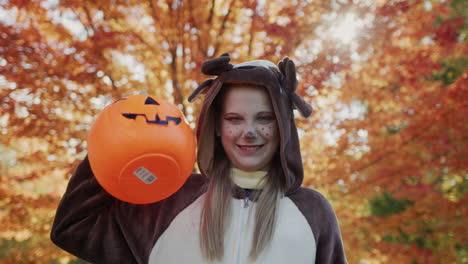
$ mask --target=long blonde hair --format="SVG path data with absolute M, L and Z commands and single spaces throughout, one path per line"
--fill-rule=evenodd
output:
M 222 260 L 224 253 L 224 236 L 230 223 L 231 215 L 231 203 L 234 185 L 230 176 L 231 164 L 223 149 L 220 138 L 214 135 L 212 131 L 206 137 L 207 130 L 212 130 L 216 128 L 212 125 L 202 127 L 202 135 L 206 135 L 200 141 L 200 146 L 199 151 L 203 151 L 204 145 L 209 139 L 208 148 L 213 150 L 209 161 L 203 161 L 207 166 L 205 173 L 209 176 L 209 182 L 203 207 L 201 212 L 200 231 L 200 245 L 203 256 L 210 261 L 218 260 Z M 261 191 L 257 191 L 253 193 L 251 198 L 257 202 L 257 208 L 254 220 L 255 225 L 254 229 L 252 245 L 249 256 L 254 261 L 270 244 L 272 240 L 278 216 L 279 202 L 284 190 L 285 183 L 284 174 L 279 161 L 279 153 L 277 153 L 271 161 L 269 170 L 264 179 L 264 187 Z M 221 109 L 221 103 L 223 99 L 223 93 L 228 87 L 223 87 L 215 99 L 208 115 L 211 123 L 218 122 Z M 214 142 L 212 137 L 215 137 Z

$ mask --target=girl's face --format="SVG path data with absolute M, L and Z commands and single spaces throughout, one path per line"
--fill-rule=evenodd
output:
M 264 88 L 245 85 L 236 85 L 225 92 L 222 103 L 222 111 L 220 119 L 219 132 L 224 150 L 233 165 L 237 168 L 246 171 L 268 170 L 271 160 L 278 148 L 279 143 L 278 126 L 268 93 Z

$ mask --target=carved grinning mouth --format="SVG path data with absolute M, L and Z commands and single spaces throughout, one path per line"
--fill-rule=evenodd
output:
M 175 125 L 176 125 L 180 124 L 181 120 L 181 118 L 174 117 L 168 116 L 167 115 L 166 120 L 161 120 L 161 119 L 158 114 L 155 115 L 155 119 L 150 121 L 146 115 L 147 114 L 129 113 L 122 113 L 122 114 L 125 118 L 130 119 L 136 120 L 137 116 L 143 116 L 148 124 L 168 125 L 171 120 Z M 148 105 L 160 105 L 157 101 L 149 96 L 148 96 L 143 104 Z M 116 101 L 125 100 L 128 98 L 123 98 Z

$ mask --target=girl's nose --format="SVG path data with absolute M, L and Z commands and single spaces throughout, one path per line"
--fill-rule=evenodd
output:
M 248 141 L 253 141 L 253 140 L 257 139 L 258 135 L 255 125 L 252 124 L 248 124 L 245 128 L 244 135 L 243 135 L 245 139 L 250 140 Z

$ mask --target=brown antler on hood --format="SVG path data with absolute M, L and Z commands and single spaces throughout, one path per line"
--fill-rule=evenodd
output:
M 219 75 L 224 72 L 232 70 L 234 66 L 230 62 L 230 57 L 228 53 L 223 53 L 220 57 L 203 62 L 201 70 L 203 74 L 210 75 Z M 189 96 L 188 101 L 191 102 L 196 99 L 197 96 L 201 93 L 206 93 L 208 89 L 210 89 L 215 79 L 209 79 L 205 81 Z
M 309 104 L 295 92 L 297 88 L 298 84 L 294 62 L 287 57 L 286 57 L 280 62 L 279 62 L 278 66 L 283 76 L 283 87 L 287 90 L 294 105 L 299 111 L 304 118 L 308 117 L 312 114 L 313 110 L 312 106 Z
M 214 80 L 215 79 L 207 79 L 193 92 L 192 93 L 188 98 L 189 103 L 190 102 L 194 102 L 192 101 L 201 93 L 206 93 L 205 89 L 209 89 L 211 86 Z
M 233 69 L 233 65 L 231 64 L 230 63 L 230 57 L 228 53 L 223 53 L 220 57 L 203 62 L 201 71 L 205 74 L 208 75 L 218 75 L 222 73 L 223 72 L 228 71 Z

